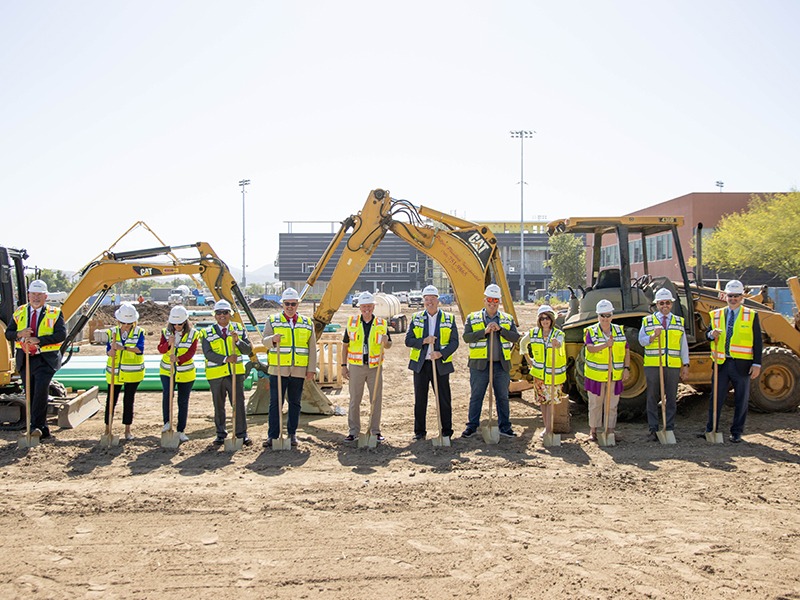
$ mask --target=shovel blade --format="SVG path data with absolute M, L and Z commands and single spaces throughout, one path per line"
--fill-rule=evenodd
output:
M 481 424 L 481 434 L 486 444 L 498 444 L 500 438 L 499 429 L 497 425 L 493 422 L 487 421 Z
M 284 437 L 282 436 L 273 440 L 272 441 L 272 450 L 291 450 L 291 439 L 288 437 Z
M 721 432 L 706 432 L 705 436 L 708 443 L 717 444 L 724 444 L 723 436 Z
M 235 437 L 226 438 L 224 442 L 224 450 L 228 452 L 234 452 L 243 449 L 243 439 Z
M 553 433 L 545 433 L 542 437 L 544 447 L 557 447 L 561 446 L 561 435 Z
M 373 434 L 365 433 L 359 435 L 358 442 L 358 448 L 377 448 L 377 436 Z
M 676 444 L 676 440 L 673 431 L 669 430 L 660 430 L 656 432 L 659 442 L 663 445 Z
M 18 448 L 26 449 L 35 447 L 39 445 L 40 441 L 40 436 L 32 433 L 29 435 L 23 435 L 18 438 Z
M 615 434 L 613 433 L 597 432 L 598 445 L 604 447 L 611 447 L 616 445 Z
M 100 441 L 100 446 L 106 448 L 114 447 L 119 446 L 120 437 L 117 435 L 102 434 Z
M 434 447 L 451 447 L 451 440 L 450 436 L 443 436 L 442 435 L 432 438 L 432 443 Z
M 174 431 L 168 431 L 166 432 L 162 432 L 161 437 L 161 448 L 167 448 L 174 449 L 179 447 L 180 443 L 180 439 L 178 433 Z

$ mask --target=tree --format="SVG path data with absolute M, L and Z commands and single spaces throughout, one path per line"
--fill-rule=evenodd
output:
M 748 269 L 760 269 L 784 278 L 800 274 L 800 191 L 793 191 L 785 194 L 778 194 L 764 198 L 755 196 L 751 199 L 748 210 L 725 216 L 721 219 L 712 235 L 703 242 L 703 261 L 712 268 L 742 273 Z
M 584 284 L 586 276 L 586 254 L 583 237 L 572 234 L 561 234 L 550 237 L 549 242 L 551 259 L 544 262 L 544 266 L 550 269 L 552 274 L 551 289 L 563 289 L 568 286 L 575 287 Z
M 40 269 L 39 271 L 38 278 L 44 281 L 48 285 L 48 290 L 52 292 L 61 291 L 70 291 L 74 285 L 66 274 L 60 270 Z

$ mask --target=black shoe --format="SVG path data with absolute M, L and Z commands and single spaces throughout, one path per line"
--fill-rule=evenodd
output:
M 696 435 L 697 438 L 701 439 L 705 439 L 707 433 L 712 433 L 709 431 L 701 431 L 703 432 L 698 432 Z
M 343 442 L 352 442 L 356 440 L 355 436 L 353 435 L 347 435 L 344 439 L 343 437 Z
M 269 439 L 269 438 L 263 443 L 263 447 L 268 448 L 272 448 L 272 439 Z
M 741 435 L 737 434 L 731 434 L 729 438 L 729 441 L 733 443 L 740 443 L 743 441 Z
M 413 439 L 414 441 L 418 441 L 423 440 L 426 438 L 426 434 L 414 434 Z
M 375 434 L 374 434 L 377 440 L 377 442 L 381 442 L 385 441 L 385 437 L 379 432 Z
M 294 434 L 293 433 L 290 437 L 290 445 L 293 447 L 297 447 L 298 445 L 298 440 L 296 435 Z
M 650 441 L 657 442 L 658 440 L 658 436 L 656 431 L 652 430 L 648 433 L 648 435 L 647 439 Z
M 472 436 L 476 433 L 476 429 L 473 429 L 468 427 L 462 432 L 461 437 L 464 438 L 468 438 Z
M 245 436 L 242 441 L 243 445 L 246 446 L 252 446 L 253 444 L 252 440 L 249 437 Z
M 219 446 L 223 445 L 225 441 L 225 438 L 221 437 L 217 437 L 214 441 L 214 445 Z
M 506 437 L 509 438 L 513 438 L 518 437 L 518 434 L 512 430 L 508 430 L 510 431 L 500 431 L 500 436 Z

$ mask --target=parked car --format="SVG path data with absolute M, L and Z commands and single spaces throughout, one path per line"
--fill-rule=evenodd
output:
M 407 300 L 409 308 L 410 307 L 418 306 L 421 307 L 423 306 L 423 298 L 421 290 L 411 290 L 408 294 Z

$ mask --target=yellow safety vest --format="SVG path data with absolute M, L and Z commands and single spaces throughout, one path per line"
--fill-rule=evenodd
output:
M 134 326 L 129 333 L 125 341 L 123 343 L 119 326 L 115 326 L 107 330 L 109 343 L 122 343 L 125 349 L 116 351 L 114 358 L 115 370 L 115 383 L 120 384 L 141 382 L 144 378 L 145 373 L 144 354 L 138 354 L 129 350 L 136 348 L 139 337 L 146 333 L 140 326 Z M 112 357 L 107 357 L 106 376 L 107 383 L 111 382 Z
M 584 347 L 585 361 L 584 376 L 595 381 L 606 382 L 608 378 L 609 354 L 609 348 L 596 352 L 590 352 Z M 622 380 L 626 347 L 626 338 L 622 326 L 611 323 L 611 334 L 613 339 L 612 352 L 612 381 Z M 596 345 L 605 342 L 605 337 L 600 328 L 599 323 L 584 329 L 584 334 L 589 333 L 592 345 Z
M 245 374 L 244 358 L 233 342 L 233 337 L 229 332 L 235 331 L 240 338 L 244 336 L 244 330 L 241 324 L 231 320 L 227 326 L 229 333 L 224 340 L 217 332 L 215 326 L 211 326 L 206 329 L 203 335 L 208 342 L 212 351 L 225 357 L 236 356 L 237 360 L 234 371 L 236 375 Z M 205 374 L 207 380 L 212 380 L 232 375 L 231 367 L 231 363 L 224 362 L 218 363 L 210 361 L 206 356 L 205 363 L 206 367 Z
M 33 336 L 39 338 L 53 334 L 55 324 L 61 312 L 60 308 L 48 305 L 39 308 L 40 316 L 37 325 L 37 329 Z M 29 305 L 26 304 L 21 306 L 12 314 L 17 326 L 18 331 L 28 328 L 29 324 Z M 54 344 L 40 345 L 38 350 L 42 353 L 47 352 L 51 352 L 60 350 L 62 344 L 59 342 Z M 18 349 L 22 347 L 21 342 L 17 340 L 14 347 Z
M 193 359 L 182 364 L 175 362 L 175 381 L 181 383 L 195 381 L 196 377 L 196 369 Z M 187 353 L 193 344 L 200 336 L 199 332 L 193 328 L 189 331 L 183 333 L 175 348 L 176 356 L 179 357 Z M 168 350 L 162 357 L 160 364 L 160 375 L 170 377 L 171 367 L 169 357 L 171 350 Z M 166 336 L 168 331 L 166 328 L 162 330 L 162 335 Z
M 365 338 L 362 320 L 360 316 L 352 316 L 348 319 L 347 330 L 349 339 L 347 359 L 349 364 L 356 365 L 363 365 L 363 358 L 365 346 Z M 387 324 L 385 320 L 381 318 L 373 316 L 373 320 L 370 330 L 369 339 L 366 344 L 367 346 L 369 361 L 369 368 L 377 368 L 381 361 L 381 352 L 382 346 L 379 344 L 377 339 L 379 335 L 386 335 L 388 330 Z
M 454 322 L 454 316 L 443 311 L 439 311 L 439 331 L 440 335 L 439 342 L 440 347 L 442 348 L 448 345 L 453 330 Z M 422 339 L 427 315 L 426 310 L 412 315 L 411 328 L 413 334 L 416 339 Z M 412 348 L 410 352 L 410 361 L 418 361 L 422 350 L 418 348 Z M 441 359 L 442 363 L 452 362 L 453 355 L 452 354 L 446 358 Z M 429 335 L 433 335 L 432 331 Z
M 566 378 L 566 355 L 564 342 L 566 338 L 561 330 L 553 328 L 545 341 L 541 328 L 535 327 L 529 331 L 529 354 L 532 360 L 531 374 L 534 378 L 544 381 L 545 385 L 565 383 Z M 557 350 L 552 347 L 552 339 L 556 339 L 562 344 Z M 553 353 L 555 349 L 555 381 L 553 381 Z
M 741 306 L 733 326 L 733 333 L 730 343 L 730 357 L 740 359 L 753 360 L 753 344 L 754 338 L 753 333 L 754 313 L 751 309 Z M 720 335 L 716 343 L 711 342 L 711 357 L 719 364 L 724 363 L 727 332 L 727 308 L 714 310 L 710 314 L 712 328 L 720 331 Z
M 487 360 L 488 354 L 488 338 L 485 336 L 476 342 L 469 343 L 469 359 L 480 359 Z M 467 318 L 466 325 L 470 325 L 473 332 L 485 330 L 484 315 L 484 310 L 470 313 Z M 500 328 L 510 331 L 511 327 L 513 323 L 513 319 L 510 314 L 498 311 L 499 321 Z M 510 361 L 513 343 L 501 337 L 500 338 L 503 358 L 507 361 Z
M 682 364 L 680 353 L 682 337 L 685 333 L 683 318 L 672 314 L 667 324 L 667 329 L 659 335 L 660 340 L 656 339 L 650 344 L 644 347 L 644 356 L 643 363 L 645 367 L 659 367 L 659 342 L 662 354 L 661 365 L 673 368 L 680 368 Z M 651 337 L 656 327 L 662 327 L 662 316 L 650 315 L 643 318 L 642 329 Z
M 269 319 L 272 327 L 273 333 L 281 335 L 280 352 L 280 367 L 287 367 L 295 366 L 302 367 L 307 367 L 309 363 L 310 341 L 314 330 L 314 326 L 309 318 L 299 315 L 293 328 L 282 312 L 270 316 Z M 278 366 L 278 347 L 269 348 L 268 357 L 268 365 L 273 366 Z

